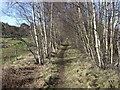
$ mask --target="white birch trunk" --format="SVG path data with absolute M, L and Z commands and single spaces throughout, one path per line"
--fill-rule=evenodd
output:
M 99 67 L 102 67 L 102 63 L 100 53 L 100 47 L 99 49 L 100 45 L 100 42 L 98 34 L 96 30 L 97 29 L 96 26 L 96 21 L 95 17 L 96 19 L 95 10 L 94 0 L 92 0 L 93 6 L 93 17 L 94 29 L 95 42 L 95 46 L 98 60 L 99 62 Z
M 37 12 L 38 16 L 39 24 L 39 27 L 40 25 L 39 30 L 41 38 L 40 41 L 41 39 L 41 48 L 40 46 L 41 53 L 40 51 L 41 58 L 41 62 L 43 65 L 46 54 L 45 56 L 45 50 L 44 37 L 42 25 L 41 9 L 40 4 L 40 3 L 37 3 L 38 14 Z M 43 17 L 44 17 L 44 16 L 43 15 Z
M 53 27 L 53 3 L 51 3 L 51 7 L 50 18 L 50 53 L 55 51 L 55 49 L 53 45 L 53 35 L 52 31 Z
M 37 32 L 35 19 L 35 15 L 34 6 L 34 2 L 32 2 L 32 13 L 33 25 L 34 23 L 33 29 L 35 37 L 36 47 L 36 52 L 37 56 L 39 65 L 41 62 L 40 57 L 40 53 L 39 42 Z
M 104 26 L 103 39 L 104 37 L 103 41 L 104 39 L 103 43 L 105 43 L 105 55 L 109 54 L 108 53 L 108 29 L 107 28 L 108 24 L 106 18 L 107 13 L 106 12 L 107 6 L 106 5 L 106 1 L 105 3 L 104 6 L 105 4 L 104 13 Z
M 89 54 L 92 58 L 95 62 L 95 60 L 94 55 L 90 45 L 90 41 L 87 34 L 86 29 L 85 31 L 84 21 L 81 23 L 83 23 L 82 27 L 83 25 L 83 30 L 82 34 L 83 32 L 86 39 L 86 43 L 85 41 L 86 45 L 86 48 L 89 52 Z M 81 16 L 83 18 L 81 14 L 82 13 L 80 8 L 78 8 L 79 18 L 79 20 Z M 84 40 L 85 40 L 85 39 L 84 38 Z
M 44 10 L 42 14 L 43 16 L 43 26 L 44 38 L 44 42 L 45 52 L 44 50 L 45 53 L 45 57 L 48 53 L 47 48 L 47 34 L 46 29 L 45 16 L 45 12 Z M 43 6 L 43 8 L 44 8 L 44 7 Z
M 111 53 L 110 57 L 111 55 L 110 60 L 111 60 L 111 64 L 113 64 L 113 40 L 114 32 L 113 34 L 114 24 L 114 10 L 113 12 L 114 8 L 114 1 L 112 4 L 111 10 L 112 10 L 111 23 L 111 30 L 110 41 L 110 45 L 111 50 L 110 53 L 111 51 L 110 55 Z

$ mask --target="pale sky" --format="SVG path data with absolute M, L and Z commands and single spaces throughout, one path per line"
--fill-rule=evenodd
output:
M 19 21 L 21 20 L 16 20 L 16 18 L 8 16 L 4 14 L 3 15 L 3 11 L 2 13 L 3 8 L 6 8 L 5 3 L 6 2 L 1 2 L 0 0 L 0 21 L 5 23 L 9 23 L 7 24 L 12 25 L 19 26 L 19 24 L 24 23 L 25 23 L 25 21 L 23 22 Z M 14 13 L 13 11 L 12 13 Z M 3 1 L 4 1 L 5 0 L 3 0 Z M 119 2 L 119 4 L 120 4 L 120 3 Z
M 19 20 L 16 20 L 16 18 L 8 16 L 5 14 L 4 15 L 2 11 L 4 11 L 2 10 L 6 8 L 5 3 L 6 2 L 0 2 L 0 21 L 6 23 L 10 24 L 8 25 L 19 26 L 19 24 L 23 23 L 24 22 L 19 22 Z M 14 12 L 13 11 L 13 13 L 14 13 Z

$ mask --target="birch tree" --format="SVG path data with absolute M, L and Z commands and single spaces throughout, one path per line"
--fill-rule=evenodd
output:
M 40 57 L 40 46 L 38 38 L 38 34 L 36 26 L 35 16 L 35 12 L 34 3 L 32 1 L 32 13 L 33 25 L 33 29 L 35 37 L 36 48 L 36 52 L 38 61 L 36 59 L 36 63 L 40 63 L 39 64 L 41 63 L 42 64 Z

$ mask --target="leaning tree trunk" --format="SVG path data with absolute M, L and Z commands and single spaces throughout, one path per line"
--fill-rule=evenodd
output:
M 96 24 L 96 20 L 95 17 L 96 19 L 95 9 L 95 5 L 94 0 L 92 0 L 93 6 L 93 18 L 94 30 L 95 44 L 96 51 L 97 57 L 99 63 L 99 67 L 102 67 L 103 64 L 102 59 L 100 53 L 101 52 L 100 49 L 100 42 L 97 30 Z
M 36 50 L 37 58 L 35 62 L 38 64 L 42 63 L 41 62 L 40 55 L 40 50 L 38 37 L 37 32 L 35 19 L 35 15 L 34 2 L 32 2 L 32 13 L 33 25 L 33 29 L 35 37 L 36 46 Z
M 40 6 L 40 3 L 38 1 L 37 5 L 37 9 L 38 19 L 39 29 L 39 33 L 40 37 L 39 35 L 40 41 L 40 45 L 42 46 L 38 49 L 40 49 L 41 63 L 42 64 L 44 64 L 45 56 L 46 58 L 45 49 L 45 43 L 44 39 L 45 37 L 43 24 L 42 17 L 43 17 L 45 16 L 41 16 L 41 12 L 42 10 Z
M 90 45 L 90 41 L 88 37 L 87 31 L 84 25 L 85 25 L 84 22 L 82 12 L 82 8 L 80 7 L 79 9 L 78 7 L 79 19 L 82 18 L 82 23 L 81 21 L 82 25 L 79 26 L 82 27 L 82 32 L 84 43 L 86 46 L 87 51 L 88 53 L 94 61 L 95 61 L 95 60 L 94 56 L 93 51 Z

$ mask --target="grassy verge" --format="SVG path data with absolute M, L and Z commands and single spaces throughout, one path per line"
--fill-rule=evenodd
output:
M 16 60 L 17 57 L 23 55 L 25 55 L 29 53 L 24 42 L 21 42 L 21 41 L 10 38 L 3 38 L 2 45 L 3 43 L 2 48 L 2 60 L 0 62 L 4 63 L 2 64 L 9 62 L 14 62 L 12 61 Z M 31 41 L 27 38 L 24 38 L 24 40 L 29 41 Z
M 48 85 L 55 76 L 56 76 L 57 68 L 56 64 L 51 63 L 54 62 L 55 62 L 57 58 L 52 58 L 50 62 L 48 61 L 50 60 L 46 59 L 46 64 L 44 65 L 38 65 L 34 64 L 34 59 L 32 55 L 31 54 L 27 54 L 29 55 L 21 56 L 22 59 L 17 61 L 15 61 L 12 63 L 7 65 L 6 63 L 3 70 L 3 89 L 4 87 L 11 88 L 46 88 L 50 87 Z
M 8 85 L 11 87 L 12 84 L 14 88 L 15 87 L 18 86 L 18 87 L 31 88 L 44 88 L 55 87 L 56 81 L 57 83 L 56 79 L 58 79 L 59 75 L 63 78 L 59 78 L 62 79 L 63 83 L 59 88 L 61 88 L 64 83 L 64 88 L 118 88 L 119 82 L 119 78 L 117 74 L 114 70 L 102 70 L 97 67 L 93 64 L 92 65 L 92 61 L 87 58 L 88 57 L 84 55 L 79 51 L 75 49 L 72 49 L 69 45 L 68 48 L 64 53 L 64 57 L 62 58 L 64 63 L 64 68 L 59 68 L 61 62 L 59 62 L 60 58 L 56 57 L 53 58 L 49 61 L 47 58 L 45 65 L 41 66 L 42 65 L 35 65 L 33 56 L 30 54 L 20 57 L 23 59 L 16 61 L 15 61 L 9 66 L 11 67 L 6 66 L 8 69 L 9 70 L 5 69 L 5 75 L 3 75 L 4 77 L 7 81 L 3 80 L 4 85 Z M 61 50 L 58 51 L 58 57 L 60 52 L 60 51 L 66 48 L 62 47 L 61 46 Z M 8 72 L 12 67 L 12 69 L 11 73 Z M 58 69 L 63 69 L 65 70 L 60 70 L 60 73 Z M 11 82 L 14 81 L 16 82 Z M 24 84 L 23 82 L 24 80 Z
M 86 56 L 82 54 L 77 50 L 73 49 L 70 49 L 66 51 L 66 59 L 65 57 L 66 63 L 67 61 L 65 68 L 66 66 L 65 71 L 65 83 L 64 83 L 67 88 L 118 88 L 119 82 L 119 78 L 117 74 L 114 70 L 102 70 L 97 67 L 93 66 L 92 62 L 90 62 L 90 61 Z

